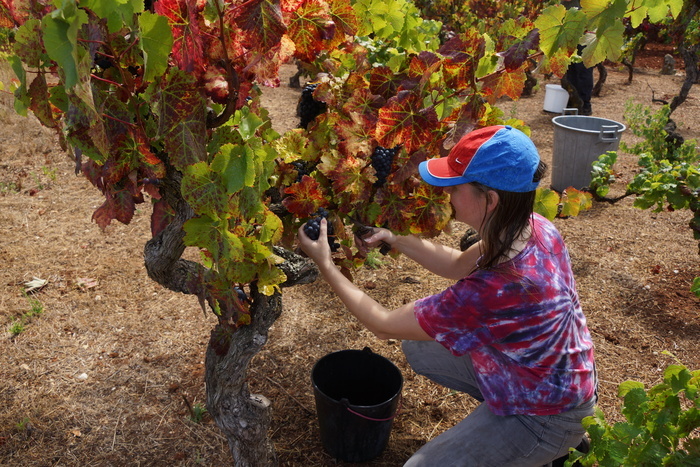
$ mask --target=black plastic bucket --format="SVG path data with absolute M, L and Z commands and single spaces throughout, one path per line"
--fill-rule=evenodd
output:
M 388 442 L 393 420 L 397 413 L 403 384 L 403 377 L 398 368 L 386 358 L 374 353 L 367 347 L 363 350 L 343 350 L 326 355 L 317 362 L 312 371 L 312 378 L 321 438 L 325 450 L 336 459 L 348 462 L 366 462 L 380 455 Z

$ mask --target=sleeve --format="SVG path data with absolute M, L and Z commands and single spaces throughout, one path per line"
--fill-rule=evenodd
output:
M 479 290 L 477 281 L 466 277 L 442 292 L 416 301 L 414 309 L 414 313 L 419 324 L 425 332 L 457 356 L 463 355 L 469 351 L 493 343 L 493 338 L 480 313 L 480 293 L 473 290 Z

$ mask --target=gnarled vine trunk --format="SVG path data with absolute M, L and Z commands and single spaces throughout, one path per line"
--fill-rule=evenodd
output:
M 266 296 L 258 292 L 255 284 L 251 284 L 251 324 L 236 329 L 225 352 L 220 352 L 221 346 L 214 346 L 213 334 L 207 349 L 205 379 L 207 390 L 207 408 L 226 437 L 236 466 L 271 466 L 277 463 L 274 447 L 267 436 L 271 418 L 269 403 L 264 396 L 251 396 L 246 381 L 248 367 L 250 362 L 266 343 L 269 328 L 282 313 L 281 293 Z M 149 277 L 170 290 L 198 296 L 203 307 L 213 304 L 213 299 L 208 293 L 203 280 L 207 270 L 201 264 L 180 258 L 185 249 L 183 224 L 195 214 L 182 197 L 180 190 L 181 175 L 170 166 L 168 175 L 159 187 L 161 194 L 176 213 L 175 217 L 167 227 L 146 243 L 144 250 L 144 260 Z M 274 247 L 275 253 L 286 261 L 279 266 L 288 278 L 283 287 L 312 282 L 317 278 L 318 272 L 312 262 L 280 247 Z

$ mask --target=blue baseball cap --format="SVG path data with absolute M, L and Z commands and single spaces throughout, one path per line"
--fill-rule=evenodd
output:
M 431 159 L 420 163 L 419 172 L 424 181 L 431 185 L 443 187 L 473 182 L 478 182 L 490 188 L 513 192 L 527 192 L 536 190 L 538 183 L 533 178 L 540 161 L 539 154 L 532 140 L 521 131 L 510 126 L 498 125 L 477 129 L 463 136 L 446 157 Z

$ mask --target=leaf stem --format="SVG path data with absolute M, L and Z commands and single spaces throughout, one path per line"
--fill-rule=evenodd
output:
M 114 81 L 110 80 L 100 77 L 93 73 L 91 73 L 91 77 L 97 80 L 122 88 L 124 87 L 123 85 Z

